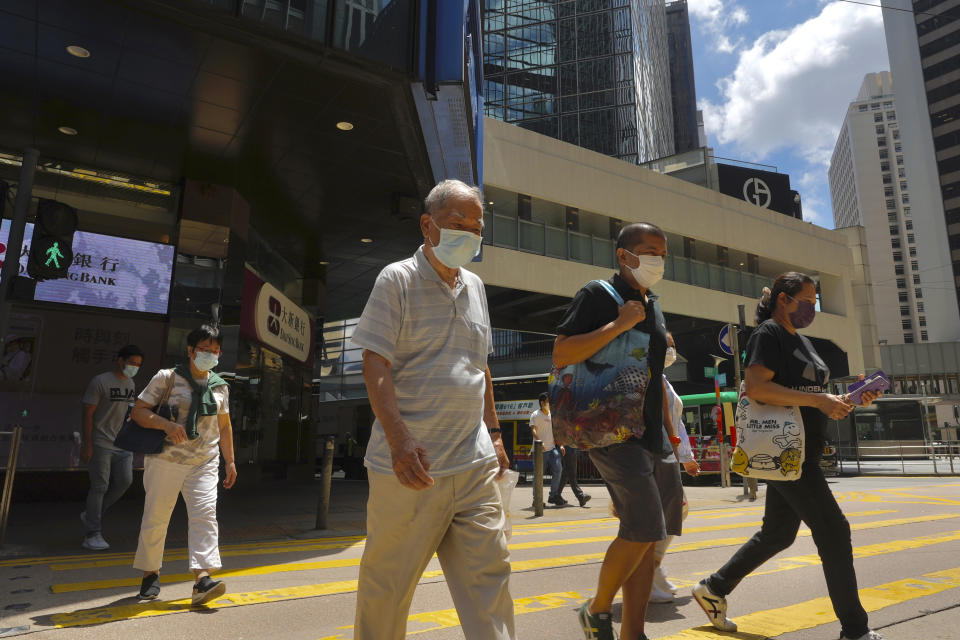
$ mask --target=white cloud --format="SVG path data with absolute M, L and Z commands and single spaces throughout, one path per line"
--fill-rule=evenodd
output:
M 865 74 L 885 69 L 887 61 L 881 11 L 871 7 L 843 2 L 832 2 L 822 8 L 820 14 L 790 29 L 771 31 L 762 35 L 749 47 L 740 51 L 737 65 L 732 74 L 718 81 L 720 101 L 701 100 L 707 134 L 723 145 L 730 145 L 743 157 L 760 161 L 779 149 L 791 149 L 812 165 L 827 166 L 847 105 L 855 96 Z M 707 4 L 716 4 L 720 0 L 703 0 Z
M 699 27 L 700 31 L 712 37 L 712 47 L 717 51 L 723 53 L 732 53 L 741 46 L 743 39 L 732 40 L 727 31 L 736 26 L 743 25 L 749 21 L 749 14 L 744 8 L 726 0 L 689 0 L 688 7 L 693 23 Z

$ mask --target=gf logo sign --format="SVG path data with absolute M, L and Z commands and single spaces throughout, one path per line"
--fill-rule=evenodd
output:
M 745 200 L 758 206 L 764 208 L 768 208 L 771 201 L 771 192 L 767 184 L 761 178 L 750 178 L 744 183 L 743 190 L 743 195 Z

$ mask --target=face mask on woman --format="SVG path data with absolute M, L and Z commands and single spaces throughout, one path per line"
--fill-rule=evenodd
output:
M 666 350 L 665 360 L 664 367 L 669 367 L 674 364 L 677 358 L 677 353 L 675 347 L 668 347 Z
M 194 357 L 194 366 L 201 371 L 209 371 L 218 365 L 218 356 L 212 353 L 203 351 L 196 351 Z
M 798 309 L 789 313 L 790 321 L 794 328 L 801 329 L 809 326 L 813 321 L 816 315 L 816 309 L 814 304 L 808 301 L 798 300 L 788 295 L 787 297 L 798 303 Z

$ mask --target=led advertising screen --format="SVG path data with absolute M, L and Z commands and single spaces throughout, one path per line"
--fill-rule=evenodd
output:
M 67 278 L 37 282 L 34 300 L 113 309 L 163 314 L 167 313 L 175 251 L 174 246 L 79 231 L 74 234 L 73 248 L 74 258 Z M 26 268 L 33 229 L 33 224 L 27 223 L 20 258 L 19 275 L 27 277 Z M 0 265 L 7 258 L 10 221 L 4 218 L 0 224 Z

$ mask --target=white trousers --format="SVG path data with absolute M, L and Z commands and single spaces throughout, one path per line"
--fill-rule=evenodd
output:
M 218 545 L 218 524 L 216 519 L 217 485 L 219 474 L 219 456 L 201 465 L 184 465 L 146 456 L 143 481 L 146 495 L 139 539 L 133 567 L 142 571 L 157 571 L 161 568 L 168 525 L 179 494 L 183 496 L 188 516 L 188 536 L 189 568 L 211 570 L 221 568 L 221 562 Z
M 367 508 L 367 539 L 360 566 L 354 640 L 401 640 L 405 638 L 408 613 L 417 583 L 431 558 L 436 552 L 459 617 L 463 636 L 467 640 L 515 640 L 513 602 L 508 587 L 510 572 L 509 554 L 504 533 L 505 517 L 495 479 L 499 469 L 495 462 L 454 475 L 436 478 L 433 487 L 420 491 L 404 488 L 393 474 L 369 473 L 370 490 Z

